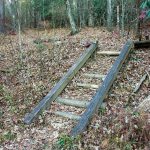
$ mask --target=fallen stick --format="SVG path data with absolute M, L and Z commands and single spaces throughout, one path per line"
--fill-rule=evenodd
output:
M 144 81 L 145 81 L 147 77 L 147 72 L 141 79 L 140 81 L 135 88 L 133 92 L 134 93 L 136 93 L 139 89 Z
M 148 77 L 149 83 L 150 81 L 150 75 L 148 71 L 146 71 Z

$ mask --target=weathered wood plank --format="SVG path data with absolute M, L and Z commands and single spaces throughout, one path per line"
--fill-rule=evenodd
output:
M 25 116 L 24 123 L 28 124 L 32 123 L 33 120 L 44 110 L 50 107 L 52 101 L 56 99 L 58 96 L 63 90 L 72 79 L 79 70 L 85 63 L 92 54 L 97 48 L 98 44 L 98 42 L 94 43 L 92 43 L 89 48 L 87 48 L 80 58 L 76 61 L 76 62 L 68 71 L 60 80 L 50 91 L 39 103 L 29 114 Z
M 78 115 L 76 115 L 70 112 L 65 112 L 58 111 L 54 112 L 55 115 L 59 115 L 59 116 L 71 119 L 75 120 L 79 120 L 81 117 Z
M 86 110 L 82 116 L 78 123 L 73 129 L 71 132 L 71 136 L 75 136 L 83 132 L 89 123 L 93 115 L 100 106 L 102 103 L 105 97 L 113 83 L 116 78 L 117 75 L 121 67 L 124 62 L 130 51 L 133 46 L 133 42 L 131 41 L 127 41 L 122 50 L 120 54 L 113 65 L 106 77 L 102 85 L 97 91 L 95 95 L 92 99 Z
M 85 101 L 81 100 L 77 100 L 62 98 L 58 97 L 56 100 L 56 102 L 67 105 L 72 106 L 86 108 L 88 106 L 89 102 L 84 100 Z
M 147 41 L 135 41 L 134 43 L 134 47 L 135 49 L 142 48 L 149 48 L 150 46 L 150 40 L 145 40 Z
M 85 88 L 89 88 L 98 89 L 99 85 L 92 84 L 82 83 L 77 83 L 77 86 Z
M 98 51 L 97 54 L 111 56 L 118 56 L 120 53 L 121 52 L 113 51 Z
M 103 80 L 105 79 L 106 75 L 95 74 L 91 74 L 85 73 L 84 76 L 87 77 L 91 78 L 95 78 Z

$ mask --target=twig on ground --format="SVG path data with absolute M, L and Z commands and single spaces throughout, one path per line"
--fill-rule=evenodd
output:
M 150 75 L 148 71 L 146 69 L 146 71 L 148 78 L 148 79 L 150 83 Z
M 142 84 L 146 79 L 148 75 L 146 74 L 148 73 L 144 74 L 144 75 L 141 79 L 139 83 L 137 83 L 137 85 L 134 90 L 133 93 L 136 93 L 140 88 Z

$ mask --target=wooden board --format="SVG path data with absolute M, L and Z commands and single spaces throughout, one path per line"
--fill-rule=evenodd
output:
M 135 49 L 142 48 L 150 48 L 150 40 L 146 40 L 148 41 L 135 41 L 134 43 L 134 47 Z
M 97 52 L 97 54 L 111 56 L 117 56 L 121 53 L 120 52 L 114 51 L 101 51 Z
M 72 79 L 79 70 L 85 63 L 92 54 L 97 48 L 98 46 L 98 42 L 94 43 L 92 43 L 89 48 L 87 48 L 80 58 L 76 61 L 76 62 L 68 71 L 60 80 L 50 91 L 39 103 L 31 112 L 32 113 L 27 114 L 24 119 L 24 123 L 28 124 L 32 123 L 33 120 L 44 110 L 50 107 L 50 106 L 52 102 L 53 101 L 54 101 L 67 85 Z
M 81 118 L 78 123 L 73 129 L 71 132 L 71 136 L 76 136 L 84 131 L 89 123 L 93 115 L 101 105 L 105 97 L 112 85 L 114 81 L 115 80 L 118 73 L 128 55 L 130 51 L 133 46 L 133 42 L 131 41 L 127 41 L 122 50 L 120 54 L 113 65 L 106 77 L 104 81 L 103 82 L 102 86 L 98 89 L 96 93 L 92 99 L 86 110 L 81 117 Z

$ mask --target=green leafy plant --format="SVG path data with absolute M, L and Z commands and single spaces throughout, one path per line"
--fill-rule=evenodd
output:
M 12 104 L 13 100 L 13 97 L 6 87 L 5 87 L 2 85 L 0 85 L 0 92 L 2 93 L 2 97 L 10 104 Z
M 98 113 L 100 115 L 104 115 L 105 111 L 106 113 L 106 108 L 102 107 L 100 107 Z
M 9 110 L 12 112 L 16 112 L 16 108 L 14 98 L 13 100 L 13 95 L 10 93 L 9 88 L 8 90 L 5 86 L 1 85 L 0 86 L 1 99 L 2 101 L 0 102 L 5 103 L 7 103 L 8 107 L 9 105 Z M 0 118 L 1 116 L 1 110 L 0 112 Z
M 79 136 L 75 138 L 69 136 L 64 134 L 62 134 L 59 138 L 56 145 L 55 146 L 56 149 L 63 150 L 76 150 L 77 149 L 77 145 L 76 145 L 80 139 L 80 137 Z
M 132 150 L 132 144 L 131 143 L 127 143 L 124 147 L 124 150 Z
M 2 135 L 0 137 L 0 143 L 4 142 L 5 141 L 10 141 L 15 139 L 16 138 L 16 134 L 12 133 L 11 131 L 8 131 L 6 132 Z

